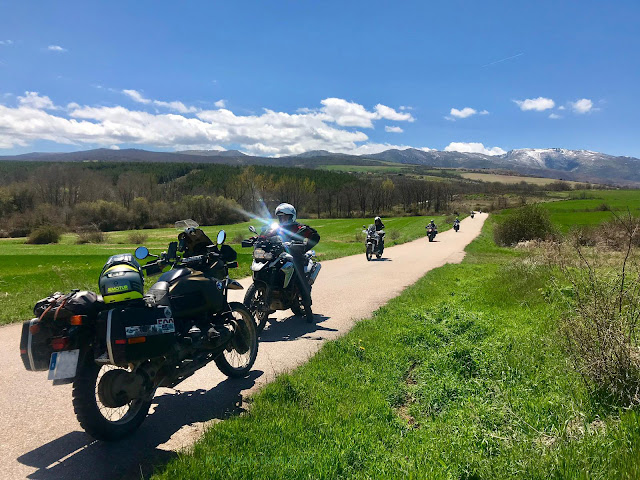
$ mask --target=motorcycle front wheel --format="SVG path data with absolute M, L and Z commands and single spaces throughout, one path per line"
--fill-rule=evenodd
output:
M 135 399 L 119 407 L 111 408 L 102 403 L 101 396 L 99 389 L 101 379 L 107 372 L 117 369 L 124 370 L 112 365 L 98 365 L 91 358 L 80 367 L 73 385 L 73 405 L 76 416 L 82 428 L 90 435 L 98 440 L 113 441 L 121 439 L 131 434 L 139 427 L 146 417 L 151 404 L 151 398 L 145 399 Z
M 260 333 L 265 327 L 269 314 L 266 304 L 264 305 L 266 297 L 266 288 L 263 286 L 257 286 L 254 282 L 248 289 L 244 298 L 244 304 L 251 312 L 255 318 L 257 332 Z
M 246 377 L 253 366 L 258 352 L 258 335 L 255 322 L 251 313 L 244 305 L 238 302 L 229 302 L 232 313 L 238 327 L 234 337 L 228 346 L 219 356 L 215 358 L 215 362 L 220 371 L 227 376 L 233 378 L 239 378 Z
M 367 261 L 370 261 L 372 257 L 372 246 L 371 244 L 367 244 L 366 251 L 365 253 Z

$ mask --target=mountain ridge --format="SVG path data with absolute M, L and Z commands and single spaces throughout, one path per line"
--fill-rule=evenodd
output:
M 375 154 L 356 155 L 323 151 L 311 151 L 296 155 L 279 157 L 263 157 L 249 155 L 236 150 L 193 150 L 174 152 L 159 152 L 140 149 L 100 149 L 61 153 L 36 152 L 10 156 L 0 156 L 0 161 L 75 162 L 167 162 L 190 163 L 219 163 L 235 165 L 261 165 L 312 168 L 329 164 L 352 165 L 375 165 L 382 162 L 442 168 L 497 169 L 512 171 L 525 174 L 560 179 L 637 186 L 640 182 L 640 159 L 626 156 L 617 156 L 586 150 L 574 150 L 559 148 L 546 148 L 540 149 L 528 148 L 511 150 L 501 155 L 488 155 L 480 153 L 414 149 L 391 149 Z

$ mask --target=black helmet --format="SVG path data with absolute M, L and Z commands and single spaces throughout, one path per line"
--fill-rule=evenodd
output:
M 143 288 L 144 280 L 141 267 L 133 255 L 129 254 L 121 254 L 110 257 L 104 266 L 100 275 L 99 284 L 100 293 L 103 297 L 105 303 L 112 303 L 143 298 Z

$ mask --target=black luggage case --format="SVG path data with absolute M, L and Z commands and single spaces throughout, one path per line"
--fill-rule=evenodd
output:
M 170 307 L 165 306 L 118 308 L 100 312 L 98 322 L 104 324 L 107 351 L 110 362 L 119 366 L 125 366 L 130 363 L 142 360 L 158 357 L 166 354 L 176 342 L 176 328 Z
M 23 322 L 20 344 L 20 354 L 25 367 L 29 371 L 41 371 L 48 370 L 53 349 L 50 344 L 50 339 L 53 335 L 51 328 L 39 322 L 36 317 L 30 320 Z

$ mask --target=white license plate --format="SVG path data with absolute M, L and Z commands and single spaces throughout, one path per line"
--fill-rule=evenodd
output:
M 79 349 L 60 352 L 54 352 L 51 356 L 50 364 L 48 374 L 48 380 L 57 380 L 73 378 L 76 376 L 77 367 L 79 355 Z

